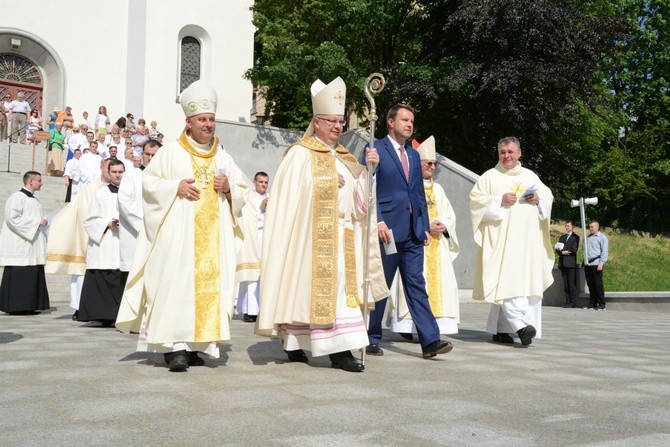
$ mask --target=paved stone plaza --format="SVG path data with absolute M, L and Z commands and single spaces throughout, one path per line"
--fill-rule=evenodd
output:
M 223 349 L 223 357 L 182 373 L 169 373 L 159 354 L 134 353 L 136 337 L 90 323 L 73 322 L 66 301 L 54 301 L 52 310 L 37 316 L 0 316 L 0 446 L 144 445 L 255 446 L 662 446 L 670 445 L 670 313 L 660 313 L 544 308 L 544 338 L 526 349 L 490 343 L 484 327 L 489 306 L 465 300 L 461 305 L 462 320 L 452 353 L 430 360 L 422 360 L 419 346 L 387 333 L 382 357 L 368 357 L 364 374 L 331 369 L 327 358 L 310 359 L 309 365 L 287 363 L 278 341 L 254 336 L 252 324 L 232 321 L 233 344 Z
M 310 365 L 287 363 L 277 340 L 256 337 L 250 324 L 232 321 L 232 346 L 223 349 L 222 358 L 184 373 L 169 373 L 160 355 L 135 353 L 136 336 L 70 320 L 68 277 L 48 276 L 53 309 L 38 316 L 9 316 L 0 313 L 0 447 L 27 446 L 268 446 L 272 447 L 333 446 L 499 446 L 522 447 L 545 446 L 669 446 L 670 438 L 670 313 L 657 306 L 653 312 L 608 309 L 604 312 L 544 307 L 544 337 L 527 349 L 493 344 L 484 330 L 489 306 L 465 299 L 461 303 L 461 333 L 452 338 L 455 350 L 434 360 L 422 360 L 420 347 L 389 333 L 382 345 L 386 356 L 367 358 L 366 372 L 359 374 L 330 369 L 328 358 L 310 359 Z M 0 204 L 3 208 L 7 196 L 21 186 L 21 174 L 31 167 L 32 149 L 13 147 L 15 174 L 0 175 Z M 62 178 L 44 177 L 45 186 L 37 196 L 51 214 L 61 208 L 65 190 Z M 4 146 L 0 147 L 0 169 L 6 168 Z M 43 151 L 38 153 L 37 166 L 44 166 Z

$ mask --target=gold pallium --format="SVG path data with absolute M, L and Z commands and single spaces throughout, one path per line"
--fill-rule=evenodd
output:
M 207 342 L 220 340 L 220 320 L 221 316 L 220 301 L 220 265 L 219 196 L 213 187 L 205 187 L 200 190 L 200 199 L 194 202 L 195 212 L 194 220 L 195 230 L 195 331 L 195 342 Z M 209 168 L 217 151 L 217 142 L 215 138 L 212 148 L 208 153 L 202 154 L 195 150 L 187 140 L 184 132 L 178 142 L 190 153 L 193 174 L 196 179 L 198 173 L 206 172 L 213 176 L 213 172 Z
M 442 234 L 437 238 L 430 237 L 430 244 L 425 248 L 426 262 L 426 283 L 430 306 L 434 316 L 438 318 L 443 317 L 441 273 L 441 262 L 439 250 Z M 434 183 L 431 178 L 430 184 L 424 186 L 428 207 L 429 222 L 431 222 L 437 218 L 438 214 L 437 206 L 433 187 Z
M 312 137 L 308 137 L 300 140 L 297 144 L 307 148 L 311 151 L 313 185 L 312 214 L 312 291 L 310 311 L 310 325 L 334 325 L 337 298 L 338 219 L 339 188 L 335 160 L 329 147 Z M 345 235 L 345 270 L 354 282 L 345 281 L 346 294 L 354 297 L 354 303 L 357 295 L 353 238 Z M 336 157 L 349 162 L 356 162 L 355 157 L 339 144 L 336 148 Z M 346 302 L 349 306 L 349 297 Z

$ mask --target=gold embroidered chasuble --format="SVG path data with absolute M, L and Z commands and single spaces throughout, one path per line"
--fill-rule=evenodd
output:
M 440 239 L 444 236 L 440 235 L 437 239 L 431 236 L 430 243 L 425 249 L 426 263 L 425 261 L 426 271 L 426 283 L 430 306 L 434 316 L 437 318 L 443 317 L 443 302 L 441 266 L 440 247 Z M 431 179 L 429 184 L 424 184 L 424 188 L 428 207 L 429 221 L 432 222 L 438 217 L 438 209 L 435 194 L 433 190 L 434 181 Z
M 335 157 L 347 163 L 356 163 L 356 159 L 343 146 L 337 145 L 334 158 L 330 148 L 314 138 L 304 138 L 296 143 L 310 150 L 313 181 L 312 212 L 312 287 L 310 324 L 319 325 L 334 324 L 337 299 L 338 213 L 338 196 L 339 192 L 338 177 L 335 165 Z M 347 305 L 352 308 L 358 305 L 356 274 L 356 266 L 353 228 L 349 227 L 345 229 L 344 243 Z
M 179 144 L 190 154 L 193 177 L 200 192 L 200 199 L 194 202 L 195 210 L 194 222 L 195 232 L 194 236 L 195 284 L 195 341 L 208 341 L 220 339 L 220 266 L 219 213 L 218 192 L 214 190 L 212 182 L 216 174 L 214 160 L 218 146 L 218 141 L 215 137 L 211 150 L 205 153 L 199 151 L 192 146 L 184 132 L 179 139 Z

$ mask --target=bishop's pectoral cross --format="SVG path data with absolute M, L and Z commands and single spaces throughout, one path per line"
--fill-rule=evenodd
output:
M 210 175 L 214 176 L 214 172 L 208 169 L 208 166 L 199 166 L 197 170 L 196 169 L 194 173 L 197 181 L 199 181 L 202 188 L 205 188 L 210 182 Z

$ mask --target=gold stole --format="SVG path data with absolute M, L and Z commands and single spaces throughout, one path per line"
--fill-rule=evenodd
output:
M 335 321 L 337 298 L 338 271 L 337 267 L 338 251 L 338 214 L 339 192 L 338 177 L 334 158 L 329 147 L 312 137 L 306 137 L 296 143 L 310 150 L 312 163 L 313 190 L 312 203 L 312 273 L 310 319 L 310 325 L 332 325 Z M 347 297 L 347 306 L 356 307 L 358 299 L 353 228 L 345 228 L 344 243 L 345 265 L 345 290 Z M 343 146 L 336 146 L 336 156 L 344 161 L 356 163 L 356 159 Z
M 184 131 L 179 139 L 179 143 L 191 156 L 191 162 L 194 178 L 198 181 L 207 182 L 204 186 L 200 185 L 200 200 L 193 202 L 195 209 L 194 223 L 195 231 L 194 237 L 195 329 L 195 342 L 206 342 L 220 340 L 220 319 L 221 315 L 220 302 L 221 291 L 220 282 L 220 234 L 218 193 L 209 182 L 216 175 L 215 167 L 211 167 L 217 152 L 218 141 L 215 137 L 211 150 L 206 153 L 198 152 L 189 141 Z
M 438 318 L 443 317 L 442 302 L 441 267 L 440 251 L 440 246 L 442 235 L 437 238 L 431 236 L 430 243 L 425 249 L 426 263 L 426 283 L 430 306 L 434 316 Z M 433 189 L 434 182 L 431 178 L 429 185 L 424 185 L 425 192 L 428 208 L 429 221 L 431 222 L 437 218 L 438 212 L 435 196 Z

